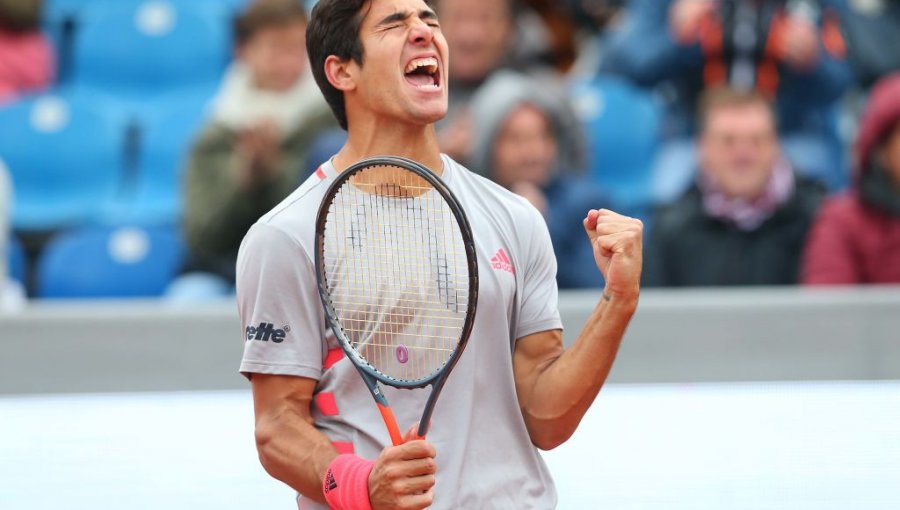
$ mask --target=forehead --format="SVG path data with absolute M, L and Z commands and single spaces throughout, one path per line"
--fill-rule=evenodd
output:
M 365 16 L 363 20 L 363 26 L 372 25 L 377 23 L 386 16 L 396 13 L 405 13 L 409 12 L 418 13 L 422 11 L 433 11 L 432 7 L 424 0 L 371 0 L 364 9 Z
M 760 127 L 761 125 L 774 128 L 774 118 L 772 112 L 767 106 L 757 103 L 746 103 L 742 104 L 731 104 L 719 105 L 711 109 L 708 114 L 707 123 L 709 127 L 729 128 L 752 127 Z

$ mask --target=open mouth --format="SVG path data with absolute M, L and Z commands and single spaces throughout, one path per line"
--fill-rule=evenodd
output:
M 438 61 L 435 57 L 426 57 L 412 60 L 407 66 L 404 73 L 407 81 L 415 87 L 423 89 L 436 89 L 440 88 L 440 75 Z

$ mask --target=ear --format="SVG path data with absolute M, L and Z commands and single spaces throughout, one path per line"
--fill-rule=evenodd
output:
M 356 80 L 358 65 L 351 59 L 343 60 L 331 54 L 326 60 L 324 66 L 325 70 L 325 74 L 330 84 L 338 90 L 345 92 L 356 89 Z

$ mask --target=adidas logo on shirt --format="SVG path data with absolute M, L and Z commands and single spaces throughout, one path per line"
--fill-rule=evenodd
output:
M 513 266 L 511 261 L 506 253 L 504 249 L 500 248 L 497 252 L 490 260 L 492 269 L 505 271 L 515 275 L 515 269 Z

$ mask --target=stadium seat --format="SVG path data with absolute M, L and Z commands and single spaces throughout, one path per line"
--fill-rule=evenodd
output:
M 182 178 L 191 144 L 202 124 L 206 110 L 207 98 L 189 95 L 184 97 L 172 97 L 155 103 L 155 113 L 144 115 L 137 119 L 135 127 L 138 131 L 135 149 L 137 153 L 133 173 L 121 194 L 105 209 L 102 221 L 107 224 L 132 223 L 147 225 L 176 223 L 180 219 L 182 208 Z
M 13 228 L 21 230 L 49 230 L 81 224 L 93 220 L 102 204 L 112 199 L 117 190 L 121 175 L 120 158 L 122 129 L 107 116 L 99 105 L 64 96 L 44 95 L 20 101 L 0 110 L 0 156 L 5 162 L 10 172 L 15 192 L 15 201 L 12 213 Z
M 177 274 L 182 263 L 184 250 L 179 236 L 174 228 L 100 227 L 87 227 L 60 234 L 47 245 L 38 265 L 38 298 L 151 298 L 161 296 L 167 286 Z
M 14 236 L 10 236 L 7 245 L 7 252 L 5 255 L 7 259 L 7 267 L 8 277 L 24 284 L 26 272 L 26 257 L 24 248 L 19 240 Z
M 615 203 L 629 209 L 646 207 L 650 200 L 652 163 L 659 139 L 660 108 L 650 94 L 632 85 L 621 78 L 612 76 L 600 76 L 591 80 L 573 83 L 571 91 L 575 109 L 579 115 L 588 138 L 590 172 L 594 178 L 613 199 Z
M 216 84 L 230 55 L 230 33 L 226 15 L 211 10 L 212 1 L 131 0 L 111 2 L 95 0 L 85 7 L 79 18 L 73 53 L 73 84 L 102 90 L 116 96 L 142 101 L 170 90 L 196 87 L 209 88 Z

